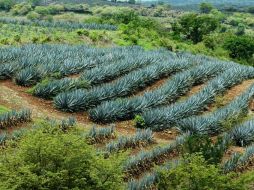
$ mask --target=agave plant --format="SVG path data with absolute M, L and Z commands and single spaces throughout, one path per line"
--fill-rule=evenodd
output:
M 38 70 L 32 68 L 28 68 L 28 69 L 21 70 L 20 72 L 16 74 L 15 79 L 16 84 L 20 85 L 21 86 L 30 86 L 35 84 L 42 79 L 42 78 L 44 74 L 39 72 Z
M 8 79 L 12 78 L 15 73 L 17 70 L 17 65 L 13 63 L 8 63 L 4 64 L 1 64 L 0 67 L 0 80 Z
M 60 128 L 64 131 L 66 131 L 70 128 L 76 125 L 76 119 L 73 117 L 71 117 L 65 120 L 62 120 L 60 124 Z
M 4 144 L 7 139 L 8 138 L 6 133 L 1 133 L 0 136 L 0 146 L 4 145 Z
M 242 167 L 244 167 L 253 159 L 254 155 L 254 145 L 250 145 L 250 146 L 246 148 L 245 152 L 242 154 L 238 153 L 234 153 L 227 161 L 222 164 L 222 167 L 225 173 L 229 172 L 234 171 Z
M 240 146 L 245 146 L 250 144 L 254 142 L 254 120 L 249 120 L 242 124 L 239 124 L 241 125 L 235 127 L 231 132 L 232 137 L 235 143 Z
M 90 143 L 94 144 L 95 143 L 100 143 L 107 139 L 114 139 L 116 136 L 115 131 L 115 127 L 113 124 L 112 126 L 104 128 L 96 128 L 94 125 L 91 129 L 86 137 Z
M 146 146 L 154 142 L 152 131 L 148 129 L 144 130 L 137 130 L 136 134 L 133 136 L 128 137 L 124 136 L 118 138 L 118 140 L 114 142 L 111 142 L 105 146 L 108 152 L 114 152 L 118 151 L 122 149 L 133 148 L 141 146 Z
M 148 190 L 152 188 L 155 184 L 158 179 L 157 179 L 158 177 L 156 172 L 152 172 L 154 173 L 150 173 L 141 178 L 142 179 L 137 180 L 133 180 L 133 179 L 128 182 L 128 188 L 126 189 L 131 190 Z

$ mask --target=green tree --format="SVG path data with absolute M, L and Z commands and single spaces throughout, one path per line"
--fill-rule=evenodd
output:
M 182 35 L 183 35 L 188 39 L 192 40 L 195 44 L 202 41 L 203 40 L 203 36 L 208 34 L 216 30 L 219 25 L 219 21 L 215 18 L 212 17 L 208 15 L 200 15 L 193 13 L 185 15 L 184 16 L 180 18 L 180 20 L 176 23 L 174 23 L 172 28 L 175 34 L 179 36 Z
M 215 165 L 208 165 L 204 158 L 198 154 L 193 155 L 185 156 L 181 161 L 179 165 L 169 170 L 165 170 L 163 169 L 158 172 L 159 179 L 158 188 L 160 190 L 173 190 L 171 189 L 178 190 L 242 190 L 246 189 L 243 183 L 239 181 L 232 178 L 233 176 L 232 174 L 228 175 L 224 175 Z
M 135 4 L 137 2 L 134 0 L 129 0 L 128 2 L 131 4 Z
M 19 142 L 17 147 L 10 147 L 0 153 L 0 189 L 24 190 L 45 189 L 43 190 L 64 189 L 82 190 L 85 189 L 89 190 L 96 189 L 104 190 L 113 189 L 123 189 L 122 170 L 120 166 L 123 160 L 123 157 L 118 155 L 113 155 L 106 159 L 100 154 L 81 137 L 77 131 L 64 132 L 56 127 L 51 127 L 45 126 L 32 131 Z
M 244 24 L 243 23 L 239 23 L 237 28 L 236 35 L 240 35 L 238 36 L 243 35 L 245 34 L 245 28 L 246 28 Z
M 212 12 L 210 11 L 214 8 L 213 7 L 210 3 L 204 3 L 206 2 L 200 4 L 200 11 L 203 13 L 207 13 L 205 14 Z
M 190 154 L 196 153 L 200 153 L 206 161 L 210 164 L 219 164 L 221 161 L 226 149 L 228 148 L 229 144 L 228 144 L 225 142 L 223 142 L 222 138 L 218 138 L 216 142 L 214 144 L 212 141 L 210 137 L 206 135 L 202 135 L 196 134 L 189 137 L 188 137 L 183 147 L 183 151 Z
M 15 0 L 0 0 L 0 9 L 4 10 L 8 10 L 7 11 L 11 9 L 13 5 L 14 7 L 15 3 Z
M 43 0 L 27 0 L 28 2 L 29 3 L 33 5 L 34 6 L 40 5 L 42 1 Z
M 249 36 L 234 36 L 227 38 L 224 44 L 225 50 L 226 48 L 229 52 L 230 57 L 236 59 L 244 59 L 246 60 L 251 59 L 254 53 L 254 38 Z M 254 65 L 253 62 L 252 64 Z
M 249 7 L 248 10 L 248 12 L 254 14 L 254 5 L 253 7 Z

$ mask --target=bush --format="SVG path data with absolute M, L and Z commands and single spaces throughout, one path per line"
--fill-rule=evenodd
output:
M 12 8 L 12 6 L 16 5 L 15 4 L 15 0 L 0 0 L 0 9 L 8 11 Z
M 158 189 L 163 190 L 173 190 L 171 189 L 178 190 L 242 190 L 246 189 L 244 183 L 242 183 L 238 180 L 232 179 L 233 175 L 223 175 L 221 171 L 216 166 L 208 164 L 203 157 L 197 154 L 189 155 L 184 157 L 181 161 L 181 163 L 174 168 L 169 170 L 160 170 L 158 173 L 159 178 Z
M 245 28 L 246 28 L 244 24 L 240 23 L 239 25 L 238 23 L 237 32 L 236 30 L 236 35 L 240 36 L 245 34 Z
M 229 52 L 230 57 L 236 59 L 244 59 L 246 60 L 251 59 L 254 53 L 254 39 L 253 37 L 245 36 L 233 36 L 225 40 L 224 46 Z
M 254 14 L 254 5 L 253 7 L 249 7 L 248 10 L 248 12 Z
M 213 7 L 210 3 L 201 3 L 200 5 L 200 9 L 201 13 L 207 13 L 205 14 L 212 12 L 210 11 L 214 8 Z
M 219 21 L 211 16 L 207 15 L 199 15 L 194 13 L 190 13 L 192 14 L 189 14 L 182 16 L 178 22 L 173 24 L 172 29 L 174 31 L 175 35 L 179 36 L 183 35 L 188 39 L 192 40 L 195 44 L 202 41 L 203 40 L 203 36 L 208 34 L 216 30 L 219 25 Z
M 48 6 L 36 6 L 35 8 L 35 12 L 37 13 L 45 16 L 46 15 L 53 15 L 58 14 L 64 11 L 65 11 L 65 7 L 61 5 L 50 5 Z
M 39 20 L 41 17 L 41 15 L 36 12 L 32 11 L 27 14 L 27 19 L 32 20 Z
M 56 189 L 73 189 L 77 190 L 82 189 L 117 189 L 123 189 L 122 172 L 120 165 L 123 163 L 123 156 L 113 155 L 106 159 L 84 140 L 77 131 L 70 131 L 67 133 L 56 127 L 44 125 L 29 133 L 18 143 L 18 146 L 13 148 L 10 146 L 1 153 L 0 162 L 0 189 L 16 189 L 22 190 L 43 189 L 47 190 Z
M 30 4 L 22 3 L 20 4 L 16 4 L 11 10 L 12 14 L 15 15 L 25 15 L 31 11 L 32 10 L 32 6 Z
M 77 34 L 80 36 L 84 35 L 85 36 L 89 36 L 89 31 L 84 29 L 79 29 L 78 31 L 77 29 Z
M 196 153 L 200 153 L 209 164 L 216 164 L 220 163 L 224 154 L 224 153 L 228 146 L 228 144 L 222 144 L 224 143 L 222 139 L 220 138 L 219 137 L 216 143 L 213 143 L 211 139 L 207 136 L 201 135 L 191 135 L 193 136 L 188 137 L 183 147 L 183 151 L 191 154 Z
M 216 43 L 213 37 L 209 36 L 206 36 L 203 41 L 203 42 L 207 48 L 214 50 L 216 46 Z
M 44 6 L 37 6 L 34 10 L 35 12 L 44 16 L 50 14 L 51 14 L 51 10 L 50 7 Z

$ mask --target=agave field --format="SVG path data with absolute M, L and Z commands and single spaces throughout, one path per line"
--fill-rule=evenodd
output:
M 17 19 L 5 17 L 1 17 L 0 19 L 0 23 L 8 24 L 23 25 L 36 26 L 54 28 L 62 28 L 68 30 L 82 29 L 95 30 L 117 30 L 117 27 L 113 25 L 106 24 L 88 23 L 83 23 L 75 22 L 77 23 L 62 21 L 56 21 L 52 22 L 37 20 L 38 21 L 33 21 L 22 19 Z
M 204 56 L 180 52 L 174 53 L 163 49 L 146 51 L 139 46 L 126 47 L 98 48 L 87 46 L 55 45 L 35 45 L 31 44 L 19 47 L 8 47 L 0 49 L 0 81 L 11 80 L 16 86 L 22 86 L 25 92 L 43 101 L 48 100 L 56 110 L 74 115 L 78 112 L 90 117 L 88 122 L 104 126 L 102 127 L 94 127 L 82 136 L 92 144 L 100 144 L 109 155 L 115 152 L 137 149 L 141 150 L 132 154 L 123 166 L 129 190 L 150 189 L 159 180 L 154 165 L 160 165 L 169 169 L 177 167 L 178 161 L 173 162 L 172 158 L 178 159 L 179 153 L 179 148 L 191 134 L 203 134 L 213 136 L 221 136 L 223 140 L 220 145 L 226 153 L 228 143 L 245 148 L 245 153 L 235 153 L 220 165 L 225 173 L 243 168 L 249 164 L 254 155 L 254 126 L 253 115 L 249 106 L 254 97 L 254 84 L 249 86 L 227 103 L 219 107 L 215 107 L 217 97 L 225 95 L 230 89 L 249 79 L 254 79 L 254 68 L 227 61 L 222 61 Z M 0 113 L 0 128 L 7 128 L 31 120 L 31 111 L 27 110 Z M 132 136 L 121 135 L 117 137 L 116 132 L 118 122 L 134 120 L 136 131 Z M 176 129 L 178 135 L 169 143 L 162 146 L 157 143 L 153 135 L 159 132 L 163 132 Z M 8 138 L 21 137 L 25 130 L 12 131 L 12 136 L 2 133 L 0 137 L 1 145 Z M 75 120 L 71 118 L 57 123 L 64 131 L 75 124 Z M 190 93 L 193 88 L 200 86 L 197 92 Z M 230 127 L 225 127 L 225 123 L 230 123 Z M 104 127 L 110 123 L 111 127 Z

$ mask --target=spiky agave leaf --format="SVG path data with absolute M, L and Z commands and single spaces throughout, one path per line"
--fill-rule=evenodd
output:
M 254 120 L 250 120 L 245 122 L 244 123 L 237 126 L 231 131 L 231 134 L 234 141 L 237 145 L 244 146 L 248 145 L 253 142 L 254 142 Z

